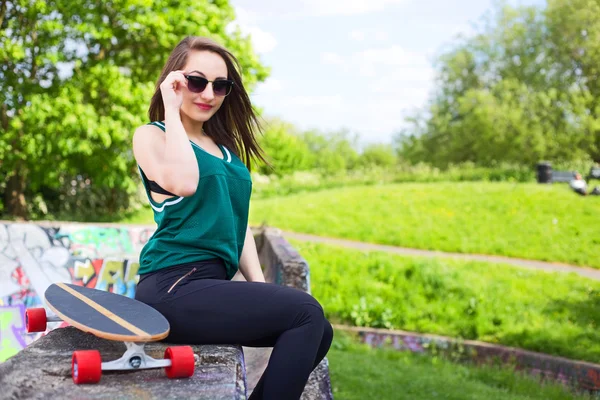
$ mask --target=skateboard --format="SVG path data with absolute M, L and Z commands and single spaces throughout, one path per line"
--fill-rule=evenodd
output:
M 102 362 L 100 352 L 96 350 L 85 350 L 75 351 L 72 356 L 72 377 L 75 384 L 90 383 L 99 383 L 103 370 L 131 370 L 155 368 L 164 368 L 168 378 L 188 378 L 194 374 L 196 357 L 191 346 L 181 346 L 169 347 L 165 350 L 164 359 L 154 359 L 144 352 L 145 343 L 164 339 L 168 335 L 170 327 L 166 318 L 155 309 L 141 302 L 122 295 L 65 283 L 59 283 L 50 285 L 45 292 L 46 304 L 55 315 L 47 315 L 45 308 L 30 308 L 25 311 L 26 332 L 42 332 L 46 330 L 47 322 L 64 321 L 81 330 L 109 340 L 122 341 L 126 344 L 126 350 L 122 357 L 114 361 Z

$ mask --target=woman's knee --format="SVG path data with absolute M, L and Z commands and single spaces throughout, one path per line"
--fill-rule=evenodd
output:
M 328 352 L 331 346 L 333 339 L 334 333 L 333 329 L 331 325 L 326 318 L 324 321 L 324 327 L 321 339 L 317 353 L 315 363 L 313 367 L 314 369 L 318 365 Z
M 316 331 L 321 333 L 324 328 L 325 320 L 323 309 L 320 304 L 316 300 L 312 301 L 303 302 L 297 305 L 296 310 L 296 317 L 294 320 L 294 326 L 299 326 L 307 324 L 313 325 Z
M 287 314 L 293 316 L 292 327 L 296 327 L 308 323 L 315 325 L 317 329 L 322 331 L 325 319 L 322 305 L 310 294 L 299 289 L 293 288 L 286 288 L 277 292 L 278 299 L 274 299 L 274 301 L 278 301 L 281 308 L 294 314 Z

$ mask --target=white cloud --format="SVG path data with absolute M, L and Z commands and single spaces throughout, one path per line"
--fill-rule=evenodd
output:
M 237 10 L 241 7 L 246 8 L 252 8 L 253 12 L 248 12 L 243 17 L 253 18 L 255 22 L 259 19 L 284 18 L 291 18 L 338 15 L 358 15 L 373 12 L 381 11 L 390 7 L 406 3 L 411 0 L 296 0 L 276 1 L 236 0 L 232 2 Z
M 287 99 L 288 105 L 298 106 L 311 109 L 317 108 L 322 110 L 322 107 L 327 107 L 335 109 L 341 108 L 343 101 L 342 96 L 338 95 L 299 95 L 297 96 L 291 96 Z
M 428 82 L 433 76 L 433 69 L 430 64 L 425 53 L 409 51 L 397 45 L 394 45 L 389 47 L 368 49 L 363 51 L 357 52 L 347 57 L 331 52 L 325 52 L 321 54 L 321 59 L 324 64 L 341 66 L 345 72 L 358 73 L 360 76 L 370 78 L 386 79 L 390 82 L 406 81 L 421 82 Z
M 273 78 L 268 78 L 266 81 L 259 84 L 257 86 L 256 92 L 260 94 L 270 94 L 280 92 L 284 86 L 280 79 Z
M 387 32 L 383 31 L 376 31 L 374 35 L 375 39 L 378 41 L 384 41 L 388 40 L 389 36 Z
M 408 51 L 397 45 L 394 45 L 388 48 L 374 48 L 363 51 L 356 54 L 355 58 L 364 60 L 364 64 L 372 66 L 375 65 L 384 65 L 388 66 L 397 65 L 408 65 L 415 57 L 415 53 L 412 54 Z
M 387 32 L 380 30 L 373 30 L 369 31 L 359 30 L 353 30 L 349 33 L 349 37 L 354 40 L 359 42 L 372 41 L 372 40 L 381 42 L 388 40 L 389 36 Z
M 364 31 L 356 30 L 352 30 L 349 35 L 350 37 L 351 38 L 358 41 L 364 41 L 365 39 L 365 35 Z
M 431 67 L 424 54 L 406 50 L 398 45 L 394 45 L 387 48 L 375 48 L 356 53 L 352 57 L 354 65 L 361 75 L 367 77 L 386 76 L 391 74 L 396 76 L 401 73 L 410 75 L 414 78 L 422 78 L 423 74 L 431 74 Z
M 250 26 L 242 30 L 251 35 L 251 40 L 254 48 L 256 52 L 261 53 L 266 53 L 272 51 L 276 46 L 278 42 L 274 36 L 268 32 L 264 31 L 256 26 Z
M 261 16 L 260 12 L 242 7 L 234 7 L 235 11 L 236 19 L 237 22 L 243 25 L 252 25 L 257 24 Z
M 343 65 L 344 63 L 344 58 L 338 54 L 336 53 L 329 52 L 325 52 L 321 54 L 321 59 L 324 64 L 331 65 Z
M 364 14 L 369 12 L 380 11 L 391 5 L 398 5 L 406 2 L 406 0 L 325 0 L 301 0 L 302 5 L 308 9 L 312 15 L 324 16 L 325 15 L 349 15 Z
M 243 33 L 251 35 L 251 40 L 254 50 L 258 53 L 262 54 L 270 52 L 277 46 L 278 42 L 276 38 L 270 33 L 263 30 L 257 25 L 260 18 L 260 14 L 254 11 L 250 11 L 244 8 L 237 7 L 235 8 L 236 16 L 236 20 L 227 26 L 227 32 L 232 32 L 237 25 Z

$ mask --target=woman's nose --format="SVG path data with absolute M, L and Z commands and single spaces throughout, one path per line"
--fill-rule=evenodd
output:
M 214 94 L 212 83 L 213 82 L 209 82 L 205 89 L 202 93 L 202 98 L 208 101 L 212 100 L 215 97 Z

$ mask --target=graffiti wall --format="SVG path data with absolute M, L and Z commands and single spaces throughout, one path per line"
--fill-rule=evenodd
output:
M 548 379 L 567 385 L 574 385 L 581 389 L 595 393 L 600 399 L 600 365 L 553 356 L 521 349 L 474 341 L 462 340 L 446 337 L 399 331 L 388 331 L 380 329 L 336 326 L 337 329 L 343 329 L 356 332 L 363 342 L 373 347 L 390 347 L 396 350 L 441 355 L 456 361 L 467 361 L 484 364 L 501 362 L 512 367 L 516 370 L 525 371 L 544 380 Z
M 27 345 L 44 333 L 36 335 L 26 334 L 25 329 L 24 313 L 26 308 L 43 306 L 43 294 L 49 285 L 56 282 L 67 282 L 133 297 L 138 277 L 138 254 L 155 229 L 148 227 L 122 227 L 98 226 L 83 224 L 70 224 L 53 226 L 24 223 L 0 223 L 0 362 L 4 361 L 18 352 Z M 58 327 L 59 323 L 49 324 L 49 330 Z

